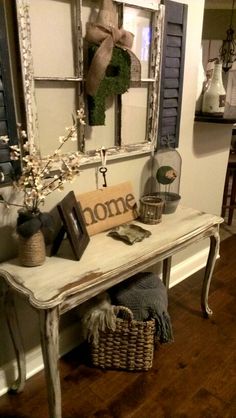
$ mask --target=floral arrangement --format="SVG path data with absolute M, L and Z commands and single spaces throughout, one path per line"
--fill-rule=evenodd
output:
M 16 145 L 9 146 L 10 150 L 11 159 L 14 160 L 22 159 L 22 172 L 19 178 L 13 182 L 13 188 L 17 191 L 23 193 L 23 204 L 18 204 L 9 202 L 0 194 L 0 203 L 2 203 L 8 208 L 11 206 L 16 206 L 20 208 L 18 220 L 18 232 L 24 236 L 29 236 L 41 227 L 47 220 L 44 215 L 40 213 L 40 206 L 43 205 L 47 196 L 56 190 L 63 190 L 65 182 L 71 182 L 80 172 L 79 168 L 81 155 L 77 152 L 67 155 L 62 155 L 61 150 L 64 144 L 69 140 L 76 141 L 76 132 L 78 124 L 85 125 L 84 117 L 85 118 L 84 110 L 82 107 L 73 118 L 73 126 L 66 128 L 66 134 L 59 137 L 59 146 L 52 154 L 42 159 L 39 151 L 36 146 L 30 146 L 25 132 L 19 128 L 20 143 L 22 143 L 21 148 Z M 35 227 L 25 230 L 21 231 L 21 224 L 34 219 Z M 6 136 L 1 136 L 0 141 L 7 143 L 10 139 Z

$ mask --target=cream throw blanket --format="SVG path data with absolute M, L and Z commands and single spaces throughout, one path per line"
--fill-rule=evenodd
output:
M 79 316 L 81 319 L 82 326 L 84 338 L 86 338 L 89 342 L 93 342 L 96 346 L 99 339 L 99 332 L 108 329 L 115 331 L 116 327 L 116 316 L 114 313 L 108 293 L 105 292 L 83 304 L 79 308 Z

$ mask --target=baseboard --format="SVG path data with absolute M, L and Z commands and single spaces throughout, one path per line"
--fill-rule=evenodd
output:
M 205 248 L 187 259 L 175 265 L 171 268 L 171 273 L 170 288 L 176 285 L 182 281 L 189 277 L 201 269 L 205 267 L 209 251 L 209 248 Z
M 82 340 L 80 336 L 81 335 L 81 331 L 78 324 L 74 323 L 63 330 L 60 334 L 59 347 L 60 345 L 60 356 L 64 355 L 80 344 Z M 33 349 L 27 352 L 26 353 L 26 378 L 28 379 L 40 371 L 44 368 L 41 350 L 41 346 L 38 346 Z M 1 367 L 0 372 L 0 397 L 8 391 L 9 387 L 14 381 L 17 377 L 17 365 L 15 360 L 14 360 L 6 364 Z
M 209 249 L 205 249 L 200 251 L 187 259 L 173 266 L 171 270 L 171 278 L 170 287 L 173 287 L 205 266 Z M 60 356 L 65 354 L 77 346 L 78 346 L 81 341 L 79 338 L 80 332 L 78 324 L 75 323 L 62 331 L 60 335 Z M 34 349 L 26 353 L 27 379 L 43 369 L 43 363 L 40 345 Z M 6 393 L 10 384 L 13 382 L 17 375 L 17 369 L 16 362 L 13 361 L 3 366 L 0 370 L 0 396 Z

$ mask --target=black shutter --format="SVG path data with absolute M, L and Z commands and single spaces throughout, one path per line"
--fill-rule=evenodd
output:
M 187 14 L 187 5 L 168 0 L 163 0 L 163 4 L 165 5 L 165 13 L 164 32 L 162 58 L 161 73 L 160 96 L 160 104 L 158 128 L 158 148 L 165 147 L 168 140 L 169 145 L 177 148 L 179 140 L 179 130 L 181 110 L 183 80 L 185 47 L 186 30 Z
M 18 144 L 16 117 L 16 113 L 13 92 L 13 87 L 11 75 L 11 70 L 9 54 L 8 42 L 6 24 L 6 17 L 5 13 L 4 0 L 0 0 L 0 136 L 8 136 L 10 140 L 8 144 L 0 143 L 0 184 L 9 184 L 14 176 L 15 172 L 19 171 L 19 162 L 14 162 L 10 160 L 9 145 L 13 145 Z

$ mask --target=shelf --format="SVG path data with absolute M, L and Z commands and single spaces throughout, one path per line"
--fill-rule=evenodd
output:
M 222 116 L 218 116 L 202 115 L 195 115 L 195 119 L 194 120 L 198 122 L 212 123 L 225 124 L 236 124 L 236 119 L 227 119 Z

